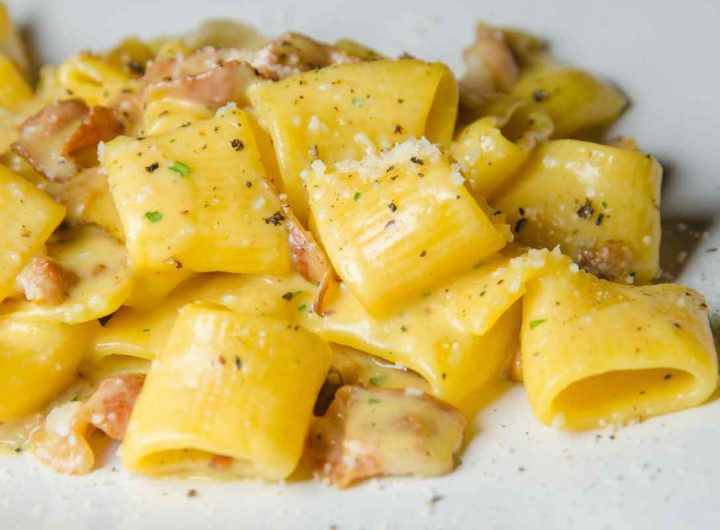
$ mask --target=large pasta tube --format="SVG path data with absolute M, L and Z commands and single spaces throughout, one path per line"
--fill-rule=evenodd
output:
M 76 375 L 76 369 L 89 345 L 89 339 L 98 326 L 96 322 L 72 326 L 64 324 L 27 322 L 10 315 L 0 318 L 0 410 L 0 422 L 20 418 L 37 410 L 51 400 L 69 384 Z
M 278 198 L 265 182 L 265 174 L 250 124 L 245 113 L 237 109 L 224 109 L 211 119 L 197 122 L 162 135 L 141 139 L 119 137 L 105 145 L 101 161 L 109 177 L 110 186 L 125 232 L 128 249 L 134 268 L 156 270 L 180 267 L 197 272 L 284 273 L 290 270 L 290 257 Z
M 529 158 L 538 143 L 548 139 L 553 130 L 553 123 L 545 111 L 537 104 L 524 99 L 505 96 L 497 96 L 482 108 L 483 116 L 462 129 L 451 145 L 450 154 L 458 163 L 473 193 L 492 201 L 500 189 L 508 185 L 512 178 Z
M 393 316 L 380 319 L 370 316 L 343 284 L 336 296 L 330 313 L 322 318 L 306 311 L 300 314 L 305 325 L 327 340 L 355 348 L 414 370 L 428 381 L 434 395 L 466 412 L 472 410 L 489 382 L 501 369 L 516 350 L 520 311 L 519 304 L 512 305 L 483 335 L 475 335 L 463 329 L 444 305 L 442 290 L 419 301 Z
M 548 64 L 539 64 L 524 71 L 521 77 L 512 90 L 512 94 L 534 99 L 547 111 L 555 125 L 553 138 L 566 138 L 585 133 L 608 124 L 618 117 L 628 102 L 620 91 L 610 84 L 595 77 L 581 70 Z
M 123 307 L 110 318 L 96 336 L 87 360 L 88 365 L 95 368 L 103 364 L 108 357 L 117 356 L 153 360 L 164 347 L 180 308 L 189 303 L 197 301 L 212 302 L 242 313 L 270 316 L 292 321 L 300 311 L 310 307 L 315 295 L 315 287 L 297 274 L 284 277 L 274 277 L 228 274 L 207 274 L 197 276 L 181 285 L 170 293 L 161 304 L 151 308 Z
M 610 283 L 583 272 L 566 272 L 545 277 L 530 284 L 524 299 L 521 347 L 524 381 L 532 407 L 541 421 L 568 429 L 584 429 L 628 422 L 701 404 L 715 391 L 718 381 L 717 358 L 707 316 L 707 307 L 699 293 L 679 285 L 667 284 L 639 287 Z
M 0 243 L 0 301 L 13 292 L 15 278 L 32 256 L 42 251 L 44 243 L 54 230 L 64 220 L 65 208 L 55 202 L 46 194 L 38 190 L 28 181 L 3 166 L 0 166 L 0 227 L 2 227 L 2 239 Z
M 342 160 L 362 157 L 368 149 L 386 147 L 411 138 L 427 137 L 432 142 L 449 146 L 454 127 L 458 101 L 457 86 L 451 71 L 444 65 L 413 60 L 380 60 L 370 62 L 342 65 L 293 76 L 279 82 L 254 85 L 250 91 L 251 101 L 272 136 L 277 153 L 284 189 L 294 210 L 302 221 L 308 220 L 308 204 L 302 176 L 315 158 L 329 164 Z
M 24 269 L 19 278 L 25 289 L 26 300 L 7 300 L 0 307 L 0 312 L 13 312 L 24 318 L 40 321 L 57 321 L 71 324 L 91 321 L 112 314 L 130 296 L 134 285 L 134 274 L 129 265 L 127 253 L 123 245 L 100 228 L 89 225 L 81 225 L 56 232 L 49 241 L 47 247 L 48 256 L 34 260 Z
M 182 310 L 165 349 L 151 369 L 131 417 L 121 449 L 122 462 L 131 471 L 152 474 L 179 473 L 203 474 L 211 471 L 215 456 L 237 460 L 242 473 L 277 481 L 290 475 L 300 459 L 315 400 L 330 364 L 331 354 L 330 347 L 310 332 L 281 320 L 235 313 L 228 310 L 193 305 Z
M 498 197 L 494 205 L 506 214 L 521 242 L 529 246 L 553 248 L 557 245 L 585 269 L 606 279 L 644 283 L 655 277 L 659 271 L 660 217 L 659 209 L 662 168 L 654 158 L 638 151 L 631 151 L 598 144 L 573 140 L 560 140 L 543 143 L 513 181 L 511 186 Z
M 380 156 L 370 155 L 359 162 L 351 161 L 340 163 L 336 172 L 327 173 L 322 169 L 312 171 L 308 179 L 308 189 L 315 228 L 336 271 L 369 312 L 378 315 L 386 315 L 419 299 L 422 293 L 453 276 L 470 270 L 474 264 L 501 249 L 511 237 L 507 226 L 498 224 L 473 199 L 463 184 L 463 177 L 441 154 L 437 148 L 425 140 L 402 143 Z

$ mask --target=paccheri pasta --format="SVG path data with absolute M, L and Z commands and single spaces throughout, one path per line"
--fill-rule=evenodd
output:
M 471 418 L 505 378 L 522 383 L 538 420 L 569 431 L 619 425 L 701 404 L 717 389 L 717 356 L 702 295 L 678 284 L 649 284 L 659 277 L 661 165 L 632 141 L 605 142 L 604 131 L 627 105 L 624 96 L 610 83 L 554 60 L 538 38 L 479 24 L 475 42 L 464 54 L 468 72 L 458 81 L 446 65 L 414 58 L 389 58 L 349 39 L 328 45 L 296 32 L 266 39 L 241 24 L 214 22 L 183 38 L 126 39 L 111 50 L 81 53 L 41 70 L 37 87 L 29 84 L 29 65 L 3 6 L 0 45 L 0 383 L 0 447 L 28 451 L 50 469 L 67 474 L 90 473 L 96 464 L 91 433 L 118 441 L 120 460 L 129 471 L 146 474 L 283 480 L 302 468 L 340 488 L 377 475 L 439 475 L 453 470 Z

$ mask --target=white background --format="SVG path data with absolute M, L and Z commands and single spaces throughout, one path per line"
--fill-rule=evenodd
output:
M 532 416 L 522 388 L 514 388 L 477 417 L 476 432 L 456 473 L 434 480 L 407 479 L 372 481 L 343 493 L 312 483 L 265 485 L 258 482 L 224 483 L 189 483 L 150 480 L 105 468 L 81 479 L 53 476 L 25 458 L 0 459 L 0 528 L 94 529 L 163 528 L 329 528 L 333 523 L 340 529 L 426 528 L 632 528 L 637 529 L 720 528 L 720 403 L 716 400 L 698 409 L 654 419 L 616 433 L 563 434 L 539 425 Z M 107 47 L 129 32 L 143 36 L 191 29 L 202 18 L 228 16 L 255 23 L 270 34 L 292 28 L 328 40 L 346 36 L 367 42 L 388 55 L 405 51 L 423 58 L 444 60 L 460 72 L 460 50 L 471 41 L 474 19 L 527 28 L 550 39 L 558 56 L 615 80 L 630 96 L 634 105 L 619 123 L 616 131 L 635 135 L 643 147 L 657 156 L 667 168 L 663 210 L 669 222 L 664 253 L 666 269 L 684 269 L 680 279 L 707 294 L 713 312 L 720 310 L 720 252 L 708 253 L 706 249 L 720 246 L 720 230 L 712 223 L 720 214 L 720 80 L 717 55 L 720 50 L 720 1 L 545 1 L 475 0 L 442 2 L 373 0 L 355 2 L 184 0 L 9 0 L 19 23 L 31 30 L 40 57 L 53 62 L 78 49 Z M 676 227 L 681 220 L 705 235 L 697 238 Z M 691 251 L 682 267 L 676 259 L 678 249 Z M 190 487 L 197 489 L 198 497 L 185 496 Z

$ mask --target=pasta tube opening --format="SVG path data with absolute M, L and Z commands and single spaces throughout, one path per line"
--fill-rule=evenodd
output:
M 598 418 L 607 418 L 610 424 L 627 424 L 658 413 L 681 409 L 692 403 L 686 404 L 695 393 L 698 383 L 695 376 L 687 371 L 671 368 L 649 368 L 644 369 L 612 371 L 588 377 L 571 384 L 561 391 L 553 401 L 551 409 L 553 418 L 576 428 L 591 428 L 600 426 Z M 668 395 L 674 396 L 673 400 L 668 402 Z

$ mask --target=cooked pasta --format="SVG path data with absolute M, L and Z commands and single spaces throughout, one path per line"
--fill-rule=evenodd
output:
M 703 295 L 679 284 L 648 285 L 659 279 L 661 165 L 631 138 L 608 140 L 604 131 L 627 106 L 626 99 L 611 83 L 554 59 L 538 37 L 481 24 L 464 56 L 468 71 L 458 80 L 446 65 L 411 57 L 391 58 L 349 39 L 327 44 L 295 32 L 269 38 L 238 22 L 211 20 L 189 35 L 151 40 L 129 37 L 109 50 L 84 51 L 40 70 L 36 87 L 18 35 L 3 5 L 0 11 L 0 337 L 0 446 L 26 450 L 50 470 L 71 475 L 89 473 L 98 465 L 93 440 L 102 437 L 118 442 L 121 464 L 135 474 L 278 480 L 314 476 L 341 489 L 377 475 L 443 475 L 456 467 L 472 416 L 512 382 L 522 383 L 538 421 L 569 431 L 621 425 L 703 404 L 718 387 L 718 362 Z

